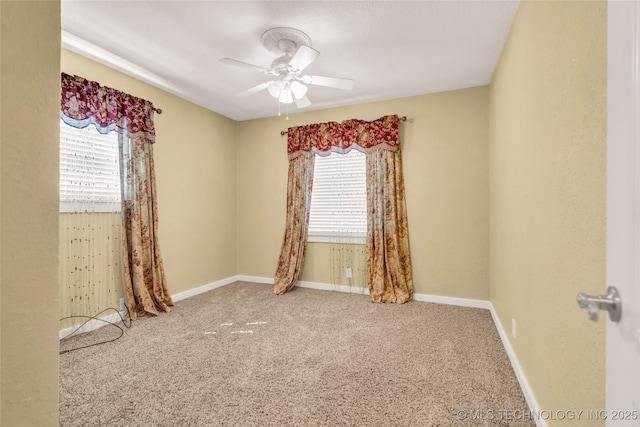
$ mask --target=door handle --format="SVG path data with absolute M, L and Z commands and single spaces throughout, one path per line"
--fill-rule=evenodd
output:
M 620 296 L 618 290 L 613 286 L 608 286 L 606 295 L 590 295 L 582 293 L 579 293 L 577 297 L 577 301 L 580 307 L 589 311 L 589 319 L 593 321 L 598 321 L 599 314 L 599 310 L 604 310 L 608 311 L 610 320 L 614 322 L 620 322 L 622 310 L 621 305 L 622 305 Z

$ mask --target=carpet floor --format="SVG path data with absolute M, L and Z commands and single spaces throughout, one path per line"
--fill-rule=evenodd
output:
M 400 305 L 371 303 L 368 296 L 299 288 L 279 297 L 273 294 L 270 285 L 238 282 L 177 302 L 171 313 L 134 321 L 121 340 L 60 355 L 60 426 L 459 426 L 534 426 L 535 422 L 513 416 L 529 410 L 488 310 L 419 302 Z M 120 331 L 110 326 L 61 341 L 61 351 L 113 338 Z

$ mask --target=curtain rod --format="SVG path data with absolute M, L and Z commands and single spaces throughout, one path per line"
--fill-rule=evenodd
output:
M 407 117 L 405 116 L 401 116 L 400 118 L 399 116 L 399 121 L 406 121 L 407 119 Z M 281 136 L 283 136 L 289 132 L 286 131 L 282 131 L 280 132 Z
M 155 112 L 158 114 L 162 114 L 162 109 L 158 108 L 154 108 Z

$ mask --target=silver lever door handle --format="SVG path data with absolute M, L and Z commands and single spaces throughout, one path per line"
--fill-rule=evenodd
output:
M 609 285 L 606 295 L 590 295 L 582 293 L 579 293 L 577 297 L 577 302 L 581 308 L 588 309 L 590 321 L 598 321 L 598 310 L 605 310 L 609 312 L 609 317 L 612 322 L 620 322 L 622 312 L 620 295 L 615 287 Z

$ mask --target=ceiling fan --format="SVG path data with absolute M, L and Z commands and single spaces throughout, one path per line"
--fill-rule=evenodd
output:
M 311 47 L 311 40 L 308 35 L 297 29 L 285 27 L 278 27 L 265 31 L 261 37 L 261 42 L 268 51 L 282 55 L 272 62 L 271 67 L 267 68 L 228 58 L 223 58 L 219 60 L 224 63 L 251 69 L 267 75 L 274 76 L 274 79 L 260 84 L 237 94 L 237 96 L 248 96 L 265 89 L 281 103 L 287 104 L 295 103 L 298 108 L 304 108 L 311 104 L 306 95 L 308 89 L 306 85 L 315 85 L 348 90 L 353 89 L 355 82 L 351 79 L 311 75 L 303 75 L 302 71 L 318 58 L 320 53 Z

